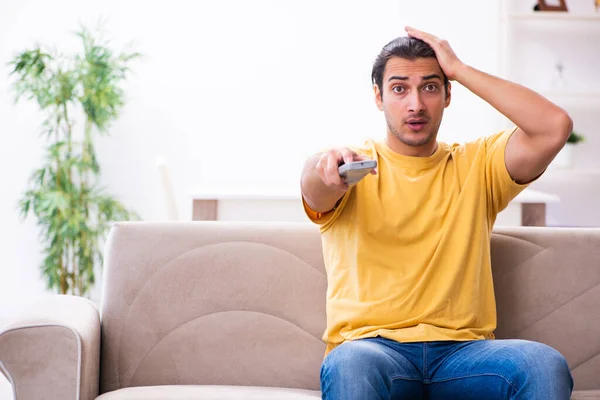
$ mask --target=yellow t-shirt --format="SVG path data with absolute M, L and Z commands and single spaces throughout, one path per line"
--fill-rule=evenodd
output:
M 402 342 L 493 339 L 496 326 L 496 308 L 491 270 L 490 237 L 496 216 L 525 186 L 512 181 L 505 165 L 504 150 L 512 129 L 461 145 L 439 143 L 436 152 L 428 157 L 409 157 L 394 152 L 383 142 L 369 141 L 354 150 L 378 161 L 378 174 L 367 176 L 347 192 L 333 211 L 318 214 L 303 203 L 310 220 L 320 225 L 325 263 L 328 278 L 327 301 L 327 327 L 322 339 L 328 344 L 326 354 L 344 341 L 379 336 Z

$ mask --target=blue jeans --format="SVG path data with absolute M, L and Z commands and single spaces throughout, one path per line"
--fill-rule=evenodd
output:
M 327 355 L 321 367 L 321 380 L 322 400 L 368 400 L 375 399 L 406 400 L 411 399 L 448 400 L 456 399 L 517 400 L 569 400 L 572 391 L 573 381 L 567 363 L 560 353 L 547 345 L 526 340 L 478 340 L 462 342 L 456 341 L 401 343 L 379 337 L 346 342 L 338 346 Z

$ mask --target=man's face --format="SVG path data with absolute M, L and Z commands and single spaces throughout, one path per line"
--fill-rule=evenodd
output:
M 413 147 L 420 147 L 434 142 L 442 119 L 444 108 L 450 104 L 450 86 L 446 94 L 444 88 L 444 76 L 436 58 L 419 58 L 415 60 L 408 60 L 397 57 L 393 57 L 388 60 L 385 69 L 381 88 L 375 85 L 376 102 L 379 109 L 384 112 L 388 128 L 388 136 L 392 135 L 405 145 Z

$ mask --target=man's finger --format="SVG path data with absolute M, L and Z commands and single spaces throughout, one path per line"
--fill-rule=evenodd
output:
M 406 26 L 405 29 L 408 32 L 416 34 L 414 35 L 424 36 L 432 38 L 434 38 L 435 37 L 431 34 L 414 28 L 409 26 Z
M 357 161 L 363 161 L 370 160 L 370 158 L 365 155 L 354 153 L 354 160 Z
M 327 164 L 327 158 L 325 158 L 321 157 L 317 162 L 315 168 L 318 174 L 322 180 L 326 185 L 328 185 L 327 178 L 327 174 L 326 170 Z
M 410 36 L 419 37 L 423 36 L 424 32 L 421 31 L 406 25 L 405 30 Z
M 405 28 L 406 32 L 411 36 L 424 41 L 431 45 L 431 43 L 438 41 L 439 39 L 433 35 L 413 28 L 408 26 L 406 27 Z
M 326 172 L 327 177 L 329 182 L 337 185 L 342 183 L 341 179 L 339 175 L 338 169 L 340 158 L 339 160 L 339 155 L 334 154 L 330 154 L 328 161 Z
M 343 158 L 344 163 L 350 163 L 354 161 L 356 159 L 355 155 L 356 154 L 349 149 L 345 148 L 340 151 Z

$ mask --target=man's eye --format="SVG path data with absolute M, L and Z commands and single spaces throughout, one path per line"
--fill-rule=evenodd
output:
M 392 88 L 392 91 L 396 93 L 400 93 L 404 92 L 404 88 L 400 86 L 397 86 Z
M 428 84 L 430 85 L 427 85 L 423 88 L 427 91 L 433 91 L 437 90 L 437 86 L 433 84 Z

